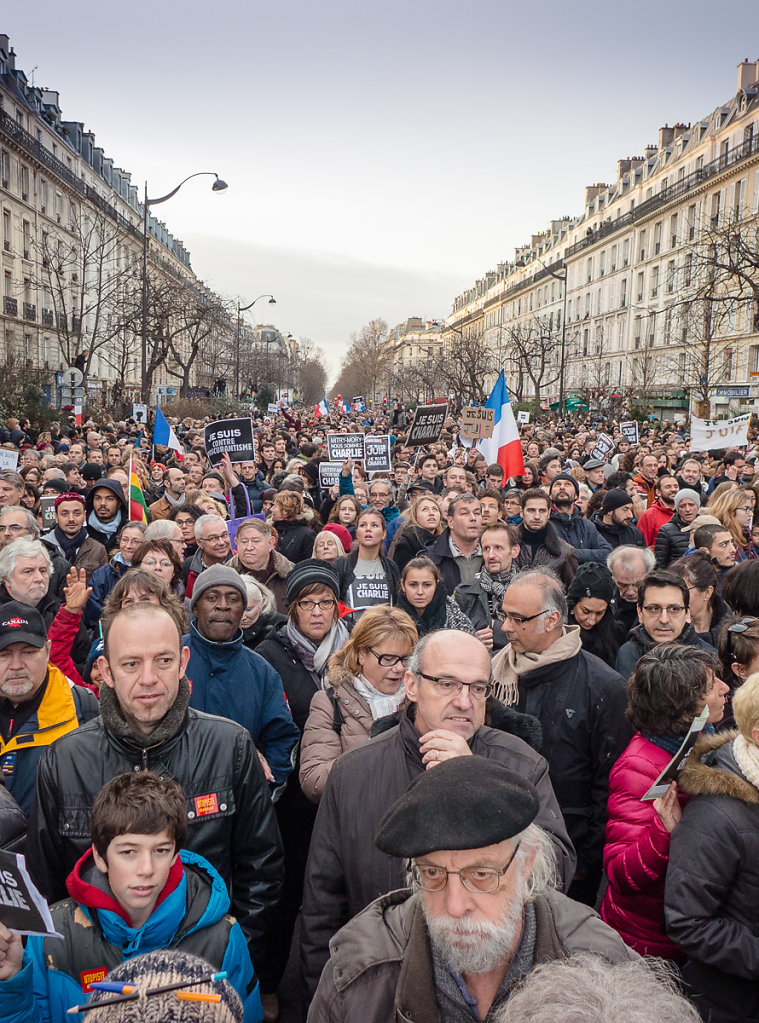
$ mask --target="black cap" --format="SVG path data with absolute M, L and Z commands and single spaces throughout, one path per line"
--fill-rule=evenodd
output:
M 539 800 L 535 787 L 520 775 L 493 760 L 475 755 L 455 757 L 431 768 L 416 779 L 405 794 L 390 807 L 381 824 L 376 840 L 377 847 L 388 855 L 410 858 L 441 850 L 475 849 L 497 844 L 522 832 L 534 821 L 539 809 Z
M 10 601 L 0 606 L 0 651 L 15 643 L 25 643 L 41 649 L 47 641 L 47 631 L 41 615 L 34 607 L 15 601 Z
M 95 463 L 88 463 L 80 470 L 83 480 L 88 481 L 90 480 L 95 481 L 102 479 L 103 467 Z
M 626 491 L 620 488 L 613 488 L 606 493 L 603 500 L 602 509 L 602 514 L 606 514 L 621 507 L 633 504 L 633 499 Z
M 418 479 L 410 484 L 408 487 L 408 492 L 415 490 L 420 490 L 424 492 L 433 493 L 434 495 L 434 487 L 430 482 L 423 479 Z
M 574 477 L 567 473 L 560 473 L 551 480 L 549 488 L 549 492 L 557 480 L 565 480 L 571 482 L 575 488 L 575 493 L 579 495 L 579 482 Z

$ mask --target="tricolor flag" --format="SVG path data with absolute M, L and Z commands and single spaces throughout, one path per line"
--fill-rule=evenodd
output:
M 132 460 L 130 456 L 129 471 L 129 520 L 147 523 L 149 519 L 148 514 L 147 507 L 141 486 L 137 475 L 133 468 Z
M 155 445 L 160 445 L 176 451 L 181 454 L 183 450 L 173 429 L 162 412 L 160 408 L 156 408 L 152 442 Z
M 494 410 L 494 430 L 492 438 L 482 439 L 477 442 L 477 448 L 490 464 L 496 463 L 503 467 L 506 478 L 522 474 L 524 470 L 524 459 L 518 430 L 507 392 L 503 370 L 501 370 L 497 381 L 484 407 Z
M 327 404 L 326 399 L 322 399 L 314 408 L 314 416 L 317 417 L 327 416 L 329 413 L 329 409 Z

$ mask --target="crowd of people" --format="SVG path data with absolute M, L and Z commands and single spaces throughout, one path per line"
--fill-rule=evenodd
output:
M 202 419 L 173 422 L 179 448 L 151 445 L 149 429 L 132 421 L 53 424 L 42 432 L 23 419 L 8 419 L 0 447 L 18 454 L 17 468 L 0 472 L 0 849 L 24 853 L 30 875 L 51 908 L 57 936 L 23 938 L 0 921 L 0 1020 L 58 1022 L 107 975 L 125 983 L 163 971 L 192 979 L 198 960 L 227 975 L 204 1019 L 333 1023 L 415 1020 L 506 1022 L 554 1018 L 637 1023 L 643 997 L 648 1020 L 759 1021 L 759 677 L 759 444 L 752 430 L 744 447 L 693 454 L 684 427 L 641 422 L 636 445 L 613 422 L 543 421 L 521 426 L 522 465 L 511 474 L 460 438 L 458 417 L 450 415 L 434 443 L 410 446 L 407 410 L 385 403 L 360 411 L 287 409 L 254 418 L 254 460 L 207 459 Z M 331 432 L 389 436 L 391 468 L 367 475 L 360 461 L 343 460 L 336 484 L 319 485 Z M 703 730 L 677 774 L 653 799 L 648 792 L 674 759 L 697 718 Z M 148 510 L 134 501 L 136 476 Z

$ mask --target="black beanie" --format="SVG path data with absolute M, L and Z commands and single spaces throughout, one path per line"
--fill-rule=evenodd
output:
M 340 595 L 339 578 L 336 570 L 330 563 L 320 559 L 310 558 L 297 563 L 286 577 L 286 598 L 288 605 L 293 603 L 303 589 L 312 584 L 319 584 L 328 588 L 332 591 L 337 600 Z
M 624 490 L 620 488 L 613 488 L 606 493 L 603 500 L 602 509 L 602 514 L 606 514 L 621 507 L 628 505 L 632 505 L 633 501 L 632 497 Z
M 567 601 L 570 608 L 584 597 L 599 599 L 610 603 L 614 592 L 614 583 L 611 574 L 605 565 L 592 562 L 586 562 L 579 567 L 567 591 Z

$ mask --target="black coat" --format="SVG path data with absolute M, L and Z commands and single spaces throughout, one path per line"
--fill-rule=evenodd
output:
M 0 850 L 8 852 L 19 852 L 23 851 L 27 825 L 25 815 L 7 790 L 4 784 L 0 780 Z
M 300 520 L 293 520 L 282 519 L 271 522 L 278 535 L 276 550 L 289 560 L 294 563 L 311 558 L 315 539 L 315 535 L 312 529 L 304 522 Z
M 459 566 L 450 548 L 450 531 L 447 527 L 424 552 L 439 568 L 448 596 L 452 596 L 461 581 Z M 477 568 L 481 567 L 482 563 L 481 556 Z
M 690 547 L 691 541 L 691 534 L 682 532 L 684 524 L 676 511 L 667 523 L 661 526 L 657 534 L 654 550 L 657 568 L 666 568 L 673 562 L 684 555 Z
M 487 593 L 483 589 L 477 578 L 470 582 L 460 584 L 456 587 L 454 598 L 476 631 L 487 628 L 493 628 L 493 650 L 498 651 L 508 644 L 509 640 L 503 631 L 503 622 L 492 617 Z
M 634 524 L 625 527 L 615 524 L 604 523 L 602 514 L 600 511 L 593 514 L 590 520 L 602 537 L 615 549 L 619 546 L 628 545 L 644 548 L 646 544 L 642 533 Z
M 632 629 L 627 640 L 620 648 L 617 655 L 616 668 L 626 679 L 630 678 L 640 657 L 656 645 L 642 624 Z M 708 650 L 714 653 L 713 647 L 699 637 L 691 623 L 686 623 L 682 632 L 675 642 Z
M 388 554 L 401 572 L 406 564 L 415 557 L 428 554 L 426 548 L 435 542 L 437 535 L 420 527 L 409 524 L 400 528 L 396 533 L 390 546 Z
M 338 574 L 340 586 L 340 600 L 350 605 L 350 597 L 349 590 L 355 579 L 355 567 L 358 560 L 358 545 L 354 543 L 354 548 L 348 555 L 338 558 L 332 563 Z M 390 603 L 393 607 L 397 602 L 400 591 L 400 573 L 396 564 L 388 557 L 380 552 L 378 556 L 388 585 Z
M 611 667 L 615 667 L 617 653 L 621 644 L 627 639 L 627 632 L 615 618 L 609 605 L 606 610 L 601 620 L 591 629 L 585 629 L 580 626 L 580 633 L 582 646 L 585 651 L 598 657 Z M 575 619 L 572 610 L 570 610 L 569 619 L 569 624 L 578 624 Z

